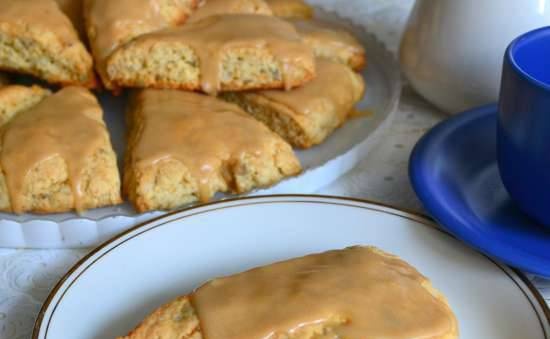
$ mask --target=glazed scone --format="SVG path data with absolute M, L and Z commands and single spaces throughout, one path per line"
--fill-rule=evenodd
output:
M 215 279 L 207 283 L 188 296 L 180 297 L 156 310 L 126 336 L 117 339 L 243 339 L 269 338 L 276 339 L 396 338 L 456 339 L 459 335 L 458 322 L 444 295 L 433 287 L 430 281 L 403 260 L 373 247 L 352 247 L 346 249 L 314 254 L 261 267 L 227 277 Z
M 263 15 L 229 14 L 231 15 L 211 16 L 197 22 L 189 23 L 183 26 L 140 36 L 116 50 L 108 60 L 106 72 L 110 83 L 116 87 L 162 88 L 193 90 L 199 90 L 211 94 L 224 91 L 233 91 L 253 89 L 284 88 L 290 89 L 305 83 L 315 77 L 315 63 L 311 48 L 303 44 L 294 27 L 286 21 L 271 16 Z
M 116 48 L 140 35 L 182 24 L 197 7 L 200 0 L 84 0 L 84 10 L 85 28 L 95 61 L 96 68 L 106 88 L 112 89 L 110 82 L 105 72 L 105 61 Z
M 296 18 L 309 19 L 313 17 L 314 8 L 309 5 L 303 0 L 266 0 L 272 11 L 275 16 L 287 18 Z
M 7 122 L 15 115 L 20 112 L 27 110 L 40 102 L 52 93 L 48 90 L 35 85 L 33 86 L 8 85 L 0 87 L 0 126 L 4 125 Z
M 195 201 L 207 201 L 217 192 L 228 192 L 243 193 L 258 187 L 269 186 L 288 176 L 300 173 L 300 164 L 289 145 L 266 127 L 248 115 L 235 105 L 223 101 L 216 98 L 195 93 L 172 90 L 161 90 L 147 89 L 135 94 L 128 112 L 129 136 L 125 165 L 123 188 L 125 195 L 140 212 L 158 209 L 170 209 Z
M 193 307 L 190 302 L 189 297 L 184 296 L 176 299 L 156 310 L 150 315 L 134 330 L 126 336 L 117 338 L 118 339 L 149 339 L 153 338 L 160 339 L 202 339 L 203 337 L 199 325 L 199 320 Z
M 95 86 L 92 58 L 79 38 L 71 22 L 61 10 L 55 0 L 0 0 L 0 69 L 32 75 L 54 84 L 69 85 L 78 85 L 90 87 Z
M 187 22 L 196 22 L 210 16 L 228 14 L 247 14 L 272 15 L 272 12 L 270 8 L 264 0 L 209 0 L 201 2 L 197 9 L 189 18 Z
M 234 14 L 238 13 L 271 15 L 271 11 L 264 0 L 211 0 L 207 1 L 187 0 L 85 0 L 85 10 L 86 28 L 96 63 L 97 70 L 101 77 L 106 88 L 116 90 L 107 72 L 110 57 L 114 51 L 133 39 L 145 34 L 162 31 L 165 29 L 180 26 L 187 22 L 199 21 L 209 16 L 220 14 Z
M 264 123 L 288 142 L 294 146 L 302 148 L 308 148 L 323 141 L 338 127 L 347 119 L 349 113 L 357 102 L 362 98 L 365 87 L 362 77 L 345 65 L 322 59 L 317 59 L 317 78 L 301 87 L 291 91 L 281 91 L 271 90 L 251 92 L 229 92 L 222 95 L 224 99 L 237 104 L 247 112 Z
M 366 65 L 366 53 L 364 48 L 358 40 L 349 32 L 341 28 L 322 21 L 314 20 L 303 20 L 295 19 L 289 21 L 293 23 L 299 34 L 307 45 L 313 49 L 315 56 L 320 57 L 327 58 L 340 63 L 346 64 L 355 70 L 360 70 Z
M 51 95 L 46 91 L 33 87 L 26 90 L 19 87 L 14 87 L 21 99 L 19 106 L 13 104 L 13 100 L 0 89 L 0 106 L 12 117 L 0 127 L 0 210 L 17 213 L 31 212 L 38 213 L 50 213 L 74 210 L 81 211 L 92 208 L 117 204 L 121 202 L 120 193 L 120 181 L 115 154 L 112 148 L 107 130 L 102 118 L 102 111 L 95 97 L 88 91 L 80 87 L 67 87 Z

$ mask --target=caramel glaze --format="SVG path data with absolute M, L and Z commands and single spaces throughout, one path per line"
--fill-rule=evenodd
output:
M 56 156 L 63 158 L 67 165 L 68 177 L 73 193 L 75 208 L 79 211 L 83 210 L 81 201 L 84 194 L 81 185 L 81 179 L 85 163 L 104 142 L 107 133 L 102 120 L 102 111 L 95 97 L 87 90 L 77 87 L 66 87 L 55 94 L 51 95 L 29 110 L 19 113 L 5 125 L 0 128 L 1 147 L 0 154 L 0 161 L 5 177 L 11 203 L 12 210 L 16 213 L 23 213 L 23 200 L 25 193 L 25 180 L 28 174 L 40 163 Z
M 229 277 L 212 280 L 201 287 L 193 294 L 191 299 L 200 320 L 203 336 L 208 339 L 260 339 L 286 337 L 307 326 L 331 323 L 331 327 L 326 328 L 323 338 L 356 339 L 407 339 L 436 338 L 456 331 L 456 320 L 445 302 L 437 298 L 424 287 L 428 280 L 412 267 L 400 259 L 372 248 L 362 247 L 353 247 L 346 249 L 327 252 L 290 260 L 255 269 Z
M 299 115 L 308 115 L 313 114 L 318 111 L 328 110 L 339 115 L 339 120 L 344 121 L 356 102 L 360 100 L 364 92 L 364 85 L 361 78 L 357 75 L 347 66 L 334 62 L 318 58 L 316 62 L 317 77 L 303 86 L 291 91 L 284 91 L 268 90 L 257 93 L 291 108 L 292 114 Z
M 0 24 L 5 23 L 9 23 L 23 25 L 40 28 L 46 31 L 54 32 L 65 43 L 75 42 L 78 38 L 77 34 L 70 20 L 60 9 L 57 3 L 53 0 L 2 0 L 0 3 Z
M 85 33 L 83 19 L 83 11 L 82 6 L 84 0 L 56 0 L 60 8 L 68 17 L 72 22 L 74 27 L 79 34 L 81 38 L 85 36 Z
M 274 136 L 271 131 L 245 113 L 238 107 L 215 98 L 195 93 L 172 90 L 161 90 L 147 89 L 137 94 L 134 100 L 134 113 L 141 122 L 140 138 L 133 151 L 133 160 L 139 169 L 154 165 L 165 160 L 178 160 L 187 168 L 191 176 L 198 184 L 198 199 L 205 202 L 216 192 L 211 192 L 210 183 L 219 177 L 226 181 L 224 171 L 225 165 L 235 163 L 246 154 L 261 154 L 273 145 Z
M 124 43 L 139 35 L 171 26 L 169 20 L 162 14 L 160 0 L 85 0 L 85 10 L 88 29 L 88 33 L 97 53 L 102 60 L 113 52 L 119 45 Z
M 84 15 L 86 23 L 86 30 L 95 59 L 98 71 L 108 88 L 110 86 L 105 73 L 105 62 L 115 49 L 140 35 L 169 27 L 172 27 L 183 22 L 193 9 L 177 2 L 168 7 L 163 0 L 84 0 Z
M 337 26 L 329 23 L 317 20 L 310 20 L 290 19 L 288 20 L 294 25 L 298 33 L 302 36 L 311 38 L 329 45 L 332 45 L 338 48 L 351 49 L 355 52 L 360 53 L 364 52 L 364 48 L 354 36 L 348 32 Z
M 294 27 L 286 21 L 274 17 L 263 15 L 239 14 L 225 15 L 211 16 L 199 21 L 149 34 L 136 38 L 136 42 L 145 42 L 153 45 L 159 41 L 171 41 L 189 46 L 198 55 L 201 78 L 201 89 L 206 93 L 215 95 L 220 89 L 221 58 L 224 52 L 232 48 L 267 48 L 281 65 L 283 80 L 288 90 L 290 86 L 286 79 L 291 64 L 310 64 L 313 59 L 312 50 L 302 42 Z
M 187 22 L 194 22 L 199 21 L 207 17 L 216 15 L 245 13 L 256 14 L 273 15 L 268 5 L 261 0 L 256 1 L 244 0 L 208 0 L 202 2 L 197 10 L 189 18 Z

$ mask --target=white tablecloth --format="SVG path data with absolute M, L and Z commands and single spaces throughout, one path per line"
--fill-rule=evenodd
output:
M 317 193 L 365 198 L 408 209 L 422 211 L 422 207 L 411 188 L 407 174 L 407 167 L 409 154 L 416 141 L 432 126 L 446 116 L 405 87 L 396 118 L 392 125 L 381 139 L 381 142 L 361 164 L 348 174 Z M 0 339 L 29 339 L 35 317 L 42 303 L 49 291 L 66 270 L 87 252 L 86 250 L 57 250 L 53 251 L 19 250 L 0 250 Z M 414 0 L 349 0 L 345 1 L 325 0 L 313 0 L 312 2 L 330 9 L 336 9 L 343 15 L 365 25 L 369 31 L 374 33 L 393 51 L 397 50 L 401 32 Z M 550 282 L 534 278 L 535 284 L 550 302 Z

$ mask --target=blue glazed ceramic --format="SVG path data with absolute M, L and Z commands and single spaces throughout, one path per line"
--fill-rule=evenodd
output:
M 522 212 L 510 197 L 501 180 L 497 164 L 497 105 L 490 105 L 462 113 L 439 124 L 424 136 L 415 147 L 410 160 L 410 176 L 413 187 L 429 214 L 447 230 L 460 239 L 488 255 L 513 266 L 543 277 L 550 277 L 550 231 Z
M 550 227 L 550 27 L 545 27 L 525 34 L 513 41 L 507 49 L 504 60 L 498 119 L 498 164 L 504 185 L 522 210 L 546 226 Z

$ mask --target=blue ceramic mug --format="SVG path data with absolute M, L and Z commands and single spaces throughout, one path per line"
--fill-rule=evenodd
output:
M 524 212 L 546 226 L 550 226 L 550 27 L 545 27 L 524 34 L 512 42 L 505 53 L 499 104 L 498 135 L 498 164 L 503 182 L 513 199 Z

